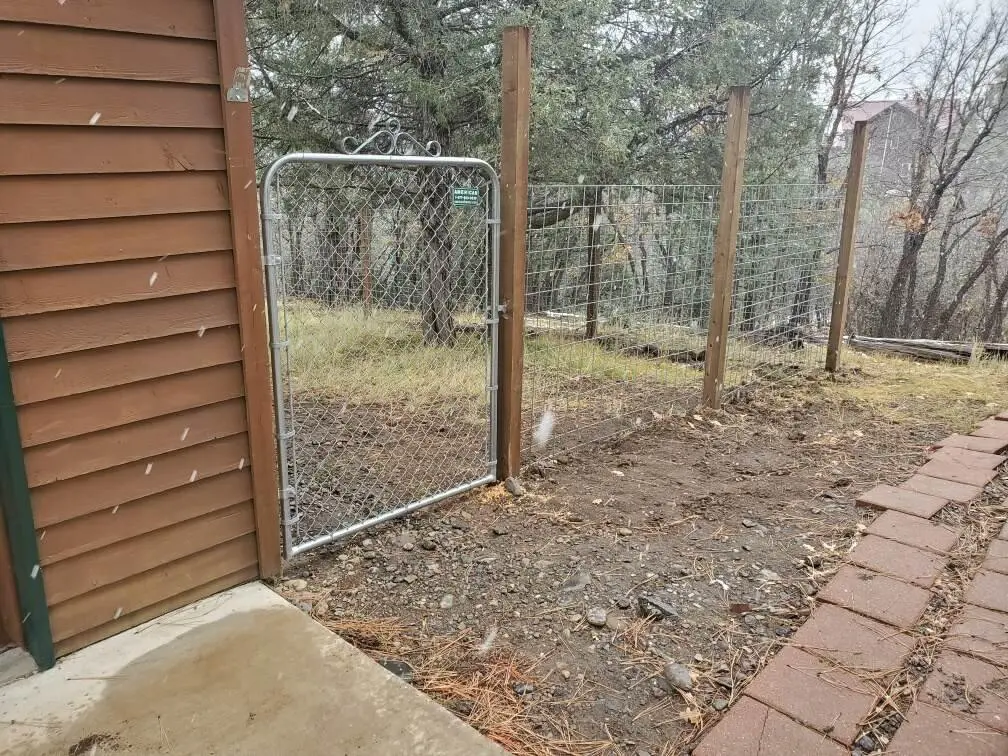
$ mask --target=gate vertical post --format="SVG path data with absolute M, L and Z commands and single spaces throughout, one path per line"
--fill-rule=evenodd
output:
M 501 170 L 501 201 L 500 306 L 497 433 L 497 479 L 503 480 L 518 473 L 521 465 L 522 380 L 523 375 L 527 213 L 528 203 L 528 175 L 531 69 L 530 31 L 528 27 L 506 27 L 503 33 L 502 63 Z
M 746 149 L 751 91 L 747 86 L 731 87 L 728 103 L 723 169 L 719 200 L 719 217 L 714 244 L 712 295 L 705 360 L 703 388 L 703 406 L 718 410 L 721 406 L 721 392 L 725 373 L 728 333 L 730 321 L 735 259 Z
M 825 367 L 828 372 L 835 372 L 839 365 L 848 298 L 848 287 L 853 265 L 855 236 L 861 193 L 867 141 L 867 121 L 858 121 L 854 123 L 851 155 L 846 182 L 846 192 L 843 212 L 841 236 L 838 255 Z

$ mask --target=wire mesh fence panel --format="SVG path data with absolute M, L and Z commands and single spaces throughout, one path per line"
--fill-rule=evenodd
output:
M 743 188 L 732 295 L 732 315 L 729 331 L 724 386 L 729 392 L 759 383 L 774 383 L 807 369 L 820 368 L 824 364 L 842 216 L 842 198 L 835 188 L 814 184 L 754 185 Z
M 493 388 L 496 335 L 496 177 L 486 164 L 476 160 L 377 156 L 291 156 L 275 164 L 264 183 L 264 201 L 281 461 L 285 495 L 284 528 L 288 554 L 295 554 L 493 479 L 495 448 Z
M 671 411 L 689 409 L 699 404 L 711 287 L 711 246 L 717 214 L 717 186 L 590 186 L 578 185 L 537 185 L 530 187 L 523 394 L 523 448 L 526 459 L 609 438 L 628 429 L 645 427 Z

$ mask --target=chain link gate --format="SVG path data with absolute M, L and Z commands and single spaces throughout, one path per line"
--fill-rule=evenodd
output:
M 271 334 L 285 552 L 288 558 L 496 480 L 496 393 L 499 232 L 499 181 L 490 165 L 478 159 L 439 157 L 436 143 L 421 145 L 394 126 L 381 130 L 348 154 L 290 154 L 272 163 L 263 180 L 262 196 L 268 308 Z M 360 154 L 370 147 L 381 154 Z

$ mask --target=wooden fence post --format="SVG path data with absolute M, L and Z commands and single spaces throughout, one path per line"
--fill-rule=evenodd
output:
M 723 169 L 719 200 L 719 216 L 714 245 L 712 294 L 705 359 L 703 390 L 703 406 L 716 409 L 721 407 L 721 391 L 724 379 L 728 331 L 730 322 L 735 258 L 746 149 L 751 92 L 748 87 L 731 87 L 728 103 Z
M 845 326 L 849 282 L 853 266 L 855 238 L 860 201 L 867 142 L 867 121 L 857 121 L 854 125 L 850 162 L 847 175 L 840 244 L 838 254 L 833 300 L 825 366 L 827 371 L 834 372 L 838 369 Z
M 528 27 L 508 27 L 503 30 L 502 64 L 501 164 L 500 285 L 502 312 L 500 316 L 499 335 L 497 413 L 497 476 L 500 481 L 518 474 L 521 464 L 522 388 L 524 348 L 523 335 L 525 301 L 526 247 L 530 105 L 531 93 L 531 58 L 530 31 Z

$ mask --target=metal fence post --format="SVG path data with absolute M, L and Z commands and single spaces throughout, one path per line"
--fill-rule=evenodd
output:
M 849 282 L 853 266 L 855 236 L 860 202 L 867 141 L 867 121 L 857 121 L 854 125 L 850 162 L 847 174 L 845 199 L 834 289 L 830 326 L 825 365 L 826 371 L 835 372 L 839 365 L 847 307 Z
M 721 407 L 721 391 L 724 379 L 728 331 L 730 322 L 734 267 L 748 128 L 748 121 L 751 93 L 748 87 L 731 87 L 729 96 L 723 168 L 719 200 L 719 217 L 714 244 L 714 257 L 712 295 L 705 360 L 703 391 L 703 406 L 716 409 Z
M 501 312 L 499 334 L 497 478 L 502 480 L 519 472 L 521 464 L 521 425 L 523 364 L 524 352 L 523 334 L 525 303 L 526 247 L 531 69 L 530 31 L 528 27 L 506 27 L 503 33 L 502 63 L 501 170 L 501 237 L 500 274 Z

